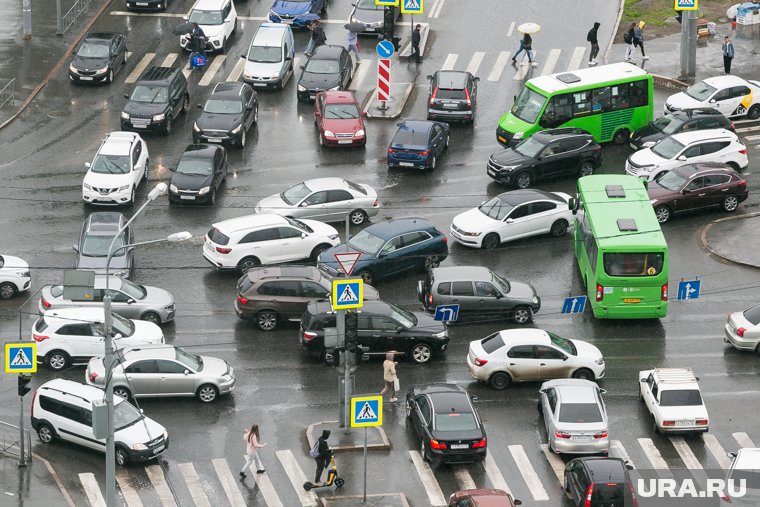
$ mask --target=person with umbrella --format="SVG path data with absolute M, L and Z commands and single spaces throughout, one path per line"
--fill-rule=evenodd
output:
M 525 51 L 525 55 L 527 55 L 529 62 L 533 67 L 537 67 L 539 65 L 533 60 L 532 41 L 531 34 L 537 33 L 541 28 L 537 23 L 523 23 L 518 28 L 518 32 L 523 33 L 523 37 L 520 42 L 520 47 L 513 57 L 512 60 L 515 64 L 517 55 L 522 51 Z M 525 56 L 523 56 L 524 61 Z

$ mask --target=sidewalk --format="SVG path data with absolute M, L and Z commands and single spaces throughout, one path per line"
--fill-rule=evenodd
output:
M 731 216 L 716 220 L 705 227 L 701 234 L 701 241 L 703 246 L 714 255 L 730 262 L 750 267 L 760 268 L 760 237 L 756 234 L 760 223 L 760 212 L 743 215 Z
M 18 458 L 0 453 L 0 505 L 6 507 L 16 506 L 21 507 L 74 507 L 73 501 L 63 494 L 50 470 L 41 459 L 35 458 L 24 468 L 17 468 Z

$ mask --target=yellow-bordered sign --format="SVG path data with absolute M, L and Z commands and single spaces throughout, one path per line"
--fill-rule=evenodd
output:
M 382 422 L 383 396 L 367 396 L 365 397 L 351 397 L 351 427 L 362 427 L 381 426 Z
M 398 6 L 399 2 L 399 0 L 375 0 L 375 4 L 381 6 Z
M 334 310 L 357 308 L 363 307 L 363 279 L 333 279 L 332 286 L 331 305 Z
M 5 343 L 5 373 L 36 373 L 37 369 L 36 343 L 32 342 L 26 342 L 22 343 Z
M 401 14 L 418 14 L 420 15 L 424 13 L 423 0 L 401 0 Z
M 674 9 L 678 11 L 691 10 L 698 10 L 698 0 L 675 0 L 675 5 Z

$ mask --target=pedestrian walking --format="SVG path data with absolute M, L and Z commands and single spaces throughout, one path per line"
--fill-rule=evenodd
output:
M 398 363 L 394 361 L 394 352 L 387 352 L 385 361 L 383 363 L 383 369 L 384 387 L 380 393 L 381 397 L 390 391 L 391 395 L 390 402 L 395 402 L 398 400 L 396 396 L 396 384 L 398 380 L 396 369 Z
M 246 474 L 245 472 L 254 462 L 256 465 L 258 474 L 264 473 L 265 471 L 263 464 L 258 455 L 258 449 L 267 445 L 266 443 L 261 443 L 260 441 L 259 428 L 257 424 L 253 424 L 251 428 L 245 431 L 243 437 L 246 444 L 245 464 L 239 474 L 242 479 L 246 478 Z
M 628 30 L 624 33 L 623 37 L 626 44 L 625 62 L 632 62 L 632 58 L 635 52 L 634 39 L 636 23 L 632 22 L 629 26 Z
M 519 47 L 518 49 L 513 56 L 512 59 L 513 64 L 516 63 L 516 59 L 519 54 L 525 50 L 524 45 L 523 46 L 524 39 L 520 37 L 519 43 Z
M 533 60 L 532 39 L 531 34 L 525 33 L 521 41 L 521 50 L 524 50 L 524 54 L 521 63 L 523 64 L 526 55 L 530 65 L 535 66 L 539 65 Z M 515 59 L 513 56 L 513 62 Z
M 729 75 L 731 71 L 731 66 L 735 53 L 733 44 L 730 40 L 729 36 L 725 36 L 723 46 L 722 44 L 722 49 L 725 75 Z
M 592 29 L 590 29 L 587 35 L 587 41 L 591 43 L 591 48 L 589 56 L 589 66 L 594 66 L 598 64 L 596 58 L 599 52 L 598 37 L 598 30 L 600 26 L 600 22 L 595 22 Z
M 309 28 L 312 32 L 310 40 L 306 50 L 304 54 L 308 57 L 310 57 L 318 47 L 326 43 L 326 36 L 323 28 L 318 20 L 314 20 L 309 26 Z
M 644 43 L 644 38 L 643 31 L 645 24 L 644 20 L 640 20 L 638 24 L 634 30 L 634 37 L 633 39 L 634 43 L 634 47 L 638 46 L 641 50 L 642 56 L 644 60 L 648 60 L 650 58 L 645 54 Z
M 353 52 L 355 55 L 357 66 L 359 61 L 361 61 L 360 52 L 359 54 L 358 37 L 355 32 L 349 30 L 347 34 L 347 48 L 349 52 Z
M 412 42 L 411 40 L 412 48 L 412 54 L 410 59 L 413 57 L 417 63 L 421 63 L 420 45 L 421 39 L 421 25 L 417 24 L 412 34 Z
M 323 471 L 323 470 L 329 466 L 332 452 L 327 441 L 331 434 L 330 430 L 324 430 L 315 445 L 315 449 L 312 450 L 312 457 L 314 457 L 316 465 L 315 483 L 320 483 Z

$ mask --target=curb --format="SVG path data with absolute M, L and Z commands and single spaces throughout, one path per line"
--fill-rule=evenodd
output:
M 608 64 L 609 54 L 612 48 L 617 31 L 618 31 L 624 9 L 625 4 L 625 0 L 620 0 L 618 16 L 612 32 L 612 35 L 608 43 L 603 59 L 605 65 Z
M 12 115 L 0 125 L 0 130 L 7 126 L 19 116 L 39 93 L 49 82 L 64 62 L 72 53 L 75 47 L 87 33 L 91 29 L 92 25 L 96 22 L 111 5 L 112 0 L 106 0 L 100 8 L 71 43 L 61 58 L 43 80 L 43 81 L 36 86 Z
M 377 431 L 382 442 L 378 444 L 368 444 L 367 447 L 368 451 L 375 450 L 389 450 L 391 445 L 386 433 L 381 426 L 370 428 Z M 307 454 L 317 440 L 311 436 L 316 426 L 328 424 L 338 424 L 339 421 L 332 420 L 334 421 L 322 421 L 315 423 L 309 424 L 306 430 L 306 436 L 308 445 Z M 364 444 L 358 445 L 331 446 L 332 452 L 346 452 L 362 450 L 364 449 Z
M 398 111 L 390 115 L 384 115 L 372 114 L 371 109 L 376 101 L 373 97 L 377 90 L 372 90 L 369 94 L 363 111 L 368 114 L 366 118 L 386 120 L 393 120 L 400 117 L 411 93 L 415 87 L 415 83 L 395 83 L 401 85 L 407 85 L 406 90 L 398 106 Z
M 725 256 L 717 252 L 711 247 L 709 242 L 707 239 L 707 234 L 713 225 L 726 221 L 738 220 L 752 218 L 760 216 L 760 212 L 755 212 L 749 214 L 730 217 L 726 217 L 719 219 L 707 224 L 702 230 L 700 234 L 700 240 L 702 248 L 707 251 L 713 256 L 726 262 L 742 266 L 756 269 L 760 269 L 760 265 L 748 263 L 743 261 L 739 261 Z
M 690 86 L 686 83 L 677 79 L 665 76 L 655 74 L 651 74 L 653 78 L 654 85 L 664 88 L 676 90 L 683 90 Z

